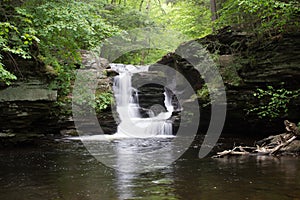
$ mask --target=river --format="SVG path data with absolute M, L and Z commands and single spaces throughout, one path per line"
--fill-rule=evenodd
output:
M 5 149 L 0 150 L 0 200 L 7 200 L 98 200 L 131 199 L 151 199 L 155 200 L 164 199 L 172 200 L 187 199 L 210 199 L 242 199 L 269 200 L 300 199 L 300 159 L 295 157 L 279 157 L 281 158 L 263 156 L 237 157 L 214 159 L 207 157 L 203 159 L 198 158 L 199 145 L 197 139 L 184 155 L 170 166 L 152 172 L 142 173 L 125 173 L 107 167 L 96 160 L 85 148 L 81 142 L 60 140 L 53 143 L 46 142 L 43 146 Z M 246 141 L 227 137 L 220 139 L 215 150 L 224 148 L 233 144 L 233 141 L 242 142 Z

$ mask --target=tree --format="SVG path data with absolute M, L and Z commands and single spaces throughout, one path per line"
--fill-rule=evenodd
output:
M 0 39 L 0 83 L 5 83 L 3 84 L 9 85 L 12 81 L 18 79 L 15 75 L 6 68 L 9 66 L 4 66 L 2 60 L 4 56 L 5 56 L 12 60 L 14 64 L 14 68 L 18 69 L 17 63 L 15 61 L 13 55 L 21 56 L 24 59 L 28 59 L 32 57 L 31 46 L 39 41 L 36 35 L 36 31 L 32 25 L 32 16 L 23 9 L 16 7 L 21 2 L 10 0 L 0 2 Z
M 259 35 L 275 35 L 282 32 L 286 32 L 290 31 L 299 30 L 300 22 L 300 5 L 299 1 L 291 0 L 293 1 L 271 0 L 228 0 L 222 4 L 222 7 L 219 11 L 218 28 L 229 25 L 238 27 L 246 31 L 253 32 Z
M 215 21 L 217 18 L 217 8 L 216 1 L 214 0 L 210 0 L 211 9 L 212 15 L 212 21 Z
M 212 24 L 211 17 L 210 2 L 207 0 L 176 0 L 172 1 L 169 1 L 169 4 L 165 3 L 161 5 L 157 4 L 156 8 L 152 8 L 153 12 L 149 15 L 159 24 L 163 27 L 169 29 L 173 29 L 179 31 L 188 36 L 192 38 L 197 38 L 202 37 L 210 33 L 211 33 Z M 162 6 L 164 12 L 159 12 Z

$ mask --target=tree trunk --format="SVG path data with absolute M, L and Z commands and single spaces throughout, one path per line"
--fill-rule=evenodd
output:
M 211 19 L 213 20 L 211 21 L 215 21 L 217 18 L 217 11 L 216 0 L 210 0 L 211 9 L 212 15 Z

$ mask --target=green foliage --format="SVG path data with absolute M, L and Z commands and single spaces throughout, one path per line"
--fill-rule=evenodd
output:
M 12 83 L 10 82 L 17 79 L 17 77 L 8 71 L 4 69 L 4 68 L 1 62 L 0 63 L 0 82 L 4 83 L 4 84 L 9 85 Z
M 212 32 L 211 12 L 210 9 L 209 1 L 205 0 L 178 0 L 171 3 L 158 4 L 157 6 L 154 6 L 153 10 L 150 15 L 159 25 L 167 29 L 173 29 L 179 31 L 185 35 L 193 39 L 206 36 Z
M 50 1 L 44 1 L 36 6 L 37 2 L 35 1 L 29 1 L 26 8 L 32 12 L 34 17 L 34 26 L 38 29 L 38 34 L 41 40 L 40 45 L 41 51 L 44 56 L 48 57 L 48 56 L 57 58 L 61 62 L 75 63 L 80 61 L 80 55 L 78 50 L 83 49 L 90 49 L 100 44 L 103 39 L 111 36 L 118 31 L 118 28 L 106 22 L 99 13 L 99 9 L 92 3 L 83 2 L 74 0 L 70 1 L 56 1 L 52 0 Z M 29 6 L 34 4 L 34 7 Z
M 166 4 L 168 6 L 163 6 L 166 15 L 162 15 L 161 19 L 163 26 L 169 29 L 173 29 L 177 30 L 181 32 L 192 39 L 204 37 L 212 32 L 212 26 L 211 15 L 212 17 L 210 6 L 210 0 L 168 0 Z
M 60 63 L 54 58 L 45 58 L 45 60 L 44 61 L 52 66 L 53 66 L 57 76 L 56 77 L 51 83 L 50 86 L 50 88 L 59 90 L 58 91 L 59 95 L 62 99 L 64 99 L 64 97 L 70 94 L 71 90 L 72 81 L 74 80 L 75 76 L 75 68 L 74 64 L 64 64 Z
M 108 21 L 108 22 L 122 30 L 128 30 L 136 28 L 140 28 L 144 27 L 155 26 L 155 22 L 151 19 L 150 20 L 148 16 L 146 13 L 136 9 L 134 6 L 128 5 L 127 6 L 121 5 L 106 5 L 102 11 L 101 12 L 101 16 Z
M 219 12 L 220 17 L 217 22 L 218 26 L 220 27 L 229 25 L 233 26 L 237 26 L 245 30 L 254 32 L 260 34 L 268 33 L 270 34 L 274 33 L 275 34 L 282 32 L 287 31 L 292 27 L 299 27 L 299 22 L 300 6 L 299 1 L 291 0 L 293 1 L 269 0 L 227 0 L 222 6 L 222 8 Z
M 112 105 L 113 101 L 114 100 L 113 95 L 110 91 L 106 92 L 107 91 L 101 92 L 96 92 L 96 94 L 95 95 L 91 93 L 86 91 L 86 88 L 82 87 L 84 88 L 76 88 L 80 95 L 77 96 L 79 97 L 73 98 L 73 103 L 74 103 L 82 108 L 86 111 L 92 112 L 94 110 L 97 112 L 95 113 L 100 113 L 105 110 L 106 110 Z
M 17 7 L 13 7 L 10 0 L 1 2 L 0 7 L 1 12 L 0 15 L 0 60 L 0 81 L 6 84 L 10 84 L 12 80 L 16 80 L 17 77 L 7 70 L 4 65 L 2 61 L 3 55 L 8 54 L 12 54 L 20 56 L 24 59 L 28 59 L 32 57 L 30 50 L 31 46 L 39 42 L 39 40 L 36 35 L 36 30 L 32 26 L 32 16 L 23 9 Z
M 113 94 L 110 92 L 101 92 L 103 93 L 97 94 L 95 96 L 95 103 L 96 103 L 94 107 L 95 107 L 97 113 L 98 113 L 104 110 L 108 109 L 109 105 L 110 107 L 113 101 Z
M 275 88 L 271 86 L 267 86 L 266 90 L 258 88 L 256 93 L 252 94 L 258 99 L 261 100 L 266 103 L 265 104 L 258 107 L 252 108 L 254 109 L 249 110 L 249 112 L 255 112 L 258 116 L 260 118 L 269 118 L 273 119 L 284 115 L 288 113 L 288 105 L 292 99 L 294 99 L 300 95 L 300 90 L 293 91 L 285 89 L 286 88 L 275 89 Z
M 40 39 L 40 58 L 48 65 L 52 66 L 56 72 L 57 76 L 51 85 L 51 87 L 57 88 L 62 99 L 71 92 L 71 86 L 74 79 L 74 72 L 76 67 L 81 61 L 80 49 L 91 49 L 101 44 L 101 41 L 119 31 L 118 27 L 115 26 L 106 21 L 101 15 L 103 4 L 101 1 L 89 1 L 87 2 L 74 0 L 70 1 L 56 0 L 45 1 L 29 0 L 22 7 L 33 15 L 33 24 Z
M 167 54 L 168 52 L 164 50 L 154 49 L 140 49 L 142 50 L 134 51 L 130 52 L 123 55 L 115 61 L 117 63 L 132 64 L 136 65 L 151 64 L 155 63 L 157 61 Z
M 25 59 L 31 58 L 30 51 L 30 47 L 34 41 L 38 42 L 38 38 L 35 36 L 35 32 L 32 28 L 28 27 L 22 29 L 22 27 L 17 27 L 8 22 L 0 22 L 0 45 L 1 51 L 18 55 Z
M 92 49 L 100 45 L 103 40 L 122 30 L 129 30 L 135 28 L 154 26 L 160 26 L 170 29 L 176 29 L 192 37 L 198 37 L 207 34 L 210 29 L 210 18 L 209 7 L 206 1 L 181 1 L 171 4 L 154 0 L 146 1 L 129 0 L 124 2 L 120 1 L 114 1 L 108 2 L 105 0 L 72 0 L 68 1 L 60 0 L 27 0 L 22 5 L 11 0 L 7 0 L 1 3 L 2 8 L 1 19 L 7 19 L 0 23 L 0 40 L 1 50 L 11 53 L 19 55 L 24 58 L 30 58 L 30 47 L 39 42 L 40 58 L 48 65 L 53 66 L 59 76 L 68 76 L 66 77 L 58 77 L 57 83 L 64 79 L 69 80 L 70 75 L 64 74 L 71 72 L 74 65 L 81 62 L 80 49 Z M 142 50 L 135 52 L 129 53 L 120 59 L 126 63 L 132 63 L 139 64 L 155 62 L 164 52 L 153 50 Z M 60 88 L 67 88 L 63 86 Z
M 95 92 L 95 88 L 89 86 L 91 82 L 95 77 L 95 75 L 93 71 L 87 71 L 84 73 L 77 73 L 77 84 L 73 91 L 73 95 L 72 100 L 75 106 L 79 106 L 81 109 L 86 111 L 93 112 L 94 110 L 98 113 L 102 111 L 107 109 L 112 103 L 114 98 L 113 99 L 113 95 L 110 90 L 106 89 L 101 89 L 97 88 Z
M 198 98 L 204 101 L 208 101 L 211 99 L 209 99 L 210 97 L 208 88 L 206 84 L 199 90 L 197 90 L 197 98 Z

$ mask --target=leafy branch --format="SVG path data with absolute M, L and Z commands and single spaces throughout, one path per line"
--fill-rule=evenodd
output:
M 253 95 L 255 97 L 263 102 L 264 102 L 264 104 L 259 106 L 260 107 L 255 107 L 249 110 L 248 113 L 253 112 L 257 114 L 259 118 L 269 118 L 273 119 L 288 113 L 288 106 L 291 100 L 295 99 L 295 98 L 299 97 L 300 93 L 300 89 L 292 91 L 293 90 L 288 90 L 284 88 L 276 89 L 272 86 L 267 86 L 266 90 L 259 88 L 257 90 Z

